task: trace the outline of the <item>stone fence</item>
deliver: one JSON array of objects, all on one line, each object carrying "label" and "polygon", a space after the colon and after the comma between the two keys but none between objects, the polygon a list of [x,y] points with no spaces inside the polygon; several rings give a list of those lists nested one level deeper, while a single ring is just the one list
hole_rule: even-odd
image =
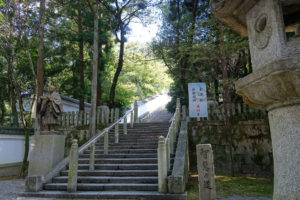
[{"label": "stone fence", "polygon": [[[272,175],[273,171],[273,167],[272,146],[269,125],[267,120],[261,119],[259,120],[255,120],[237,121],[233,126],[233,138],[234,168],[236,173],[246,174],[267,175]],[[188,128],[191,157],[191,166],[196,166],[196,150],[195,148],[197,144],[211,144],[213,149],[214,156],[215,170],[218,173],[230,173],[230,156],[228,143],[226,139],[227,135],[223,121],[216,120],[218,121],[211,121],[189,122]]]},{"label": "stone fence", "polygon": [[[257,119],[263,119],[267,118],[267,112],[261,110],[255,109],[243,103],[233,103],[227,106],[227,108],[229,108],[232,117],[240,120]],[[208,117],[203,117],[198,121],[204,121],[209,120],[207,121],[218,120],[223,120],[224,110],[224,104],[218,105],[217,103],[213,102],[208,102],[208,108],[207,106],[208,112]],[[190,120],[195,121],[195,118]]]}]

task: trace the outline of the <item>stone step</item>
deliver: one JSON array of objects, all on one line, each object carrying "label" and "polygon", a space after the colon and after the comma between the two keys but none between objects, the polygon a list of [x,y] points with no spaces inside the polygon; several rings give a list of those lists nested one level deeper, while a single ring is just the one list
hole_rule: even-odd
[{"label": "stone step", "polygon": [[[129,142],[125,143],[123,142],[115,143],[113,139],[112,141],[109,142],[110,147],[111,146],[118,145],[116,146],[131,145],[129,146],[136,145],[141,145],[141,143],[135,142]],[[145,145],[157,145],[158,143],[158,141],[153,140],[149,140],[151,141],[148,141],[142,144]],[[103,146],[103,142],[105,141],[101,140],[95,143],[97,144],[94,145],[99,146]]]},{"label": "stone step", "polygon": [[[128,177],[124,176],[119,176],[121,177],[116,176],[110,177],[112,176],[78,176],[78,183],[156,183],[156,185],[158,181],[158,177],[156,176],[141,176],[143,177],[131,176]],[[52,183],[67,183],[68,179],[68,177],[66,176],[61,176],[53,179]]]},{"label": "stone step", "polygon": [[[94,165],[96,170],[153,170],[153,169],[157,170],[157,163],[153,164],[140,164],[136,163],[138,164],[96,164]],[[78,164],[78,169],[82,170],[85,169],[89,169],[89,164]]]},{"label": "stone step", "polygon": [[[95,158],[157,158],[157,153],[150,153],[136,154],[130,153],[132,154],[110,154],[106,155],[102,154],[95,154]],[[79,158],[88,158],[91,156],[88,154],[83,154],[79,155]]]},{"label": "stone step", "polygon": [[[155,145],[141,145],[143,144],[139,145],[128,145],[122,144],[124,145],[113,145],[109,146],[109,149],[155,149],[159,146]],[[103,146],[96,146],[96,150],[101,150],[105,147]]]},{"label": "stone step", "polygon": [[133,199],[154,200],[187,200],[187,193],[181,194],[165,194],[159,193],[156,191],[136,191],[132,190],[134,191],[82,191],[71,193],[70,193],[66,191],[50,191],[30,192],[22,193],[21,196],[26,197],[48,198],[52,198],[58,199],[56,198],[73,199],[127,199]]},{"label": "stone step", "polygon": [[[114,159],[108,158],[104,158],[100,159],[95,159],[95,164],[130,164],[141,163],[139,164],[146,163],[158,163],[157,158],[112,158]],[[89,158],[85,159],[80,158],[78,162],[80,164],[89,164]]]},{"label": "stone step", "polygon": [[[127,191],[129,190],[134,191],[157,191],[158,189],[158,184],[142,183],[134,184],[136,183],[109,183],[105,184],[89,183],[78,183],[77,188],[78,191]],[[67,188],[67,183],[47,183],[49,184],[45,184],[44,189],[47,190],[66,190]]]},{"label": "stone step", "polygon": [[[138,154],[149,153],[157,153],[157,149],[109,149],[108,152],[108,154],[113,153],[130,153],[128,154],[132,153],[136,154],[140,153]],[[104,152],[104,150],[95,150],[95,153],[98,154],[103,154]],[[91,152],[88,150],[87,150],[84,152],[88,154]]]},{"label": "stone step", "polygon": [[[152,170],[154,169],[148,170],[114,170],[108,169],[110,170],[95,170],[91,171],[87,170],[78,170],[78,175],[81,176],[119,176],[117,177],[124,176],[157,176],[158,172],[157,170]],[[63,176],[67,176],[69,171],[65,170],[61,172],[62,177]]]}]

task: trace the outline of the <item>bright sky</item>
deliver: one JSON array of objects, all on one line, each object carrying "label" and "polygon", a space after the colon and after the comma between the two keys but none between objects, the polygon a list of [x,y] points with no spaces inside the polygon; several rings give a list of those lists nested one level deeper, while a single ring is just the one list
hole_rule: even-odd
[{"label": "bright sky", "polygon": [[[156,37],[157,32],[158,32],[160,27],[162,24],[161,15],[161,11],[157,8],[153,7],[155,8],[151,8],[150,15],[148,19],[150,18],[151,20],[151,22],[146,22],[148,23],[144,26],[141,22],[140,20],[136,19],[131,22],[129,26],[131,28],[131,32],[128,36],[128,42],[133,42],[148,43],[152,41],[152,39]],[[156,0],[152,1],[154,2]]]},{"label": "bright sky", "polygon": [[147,43],[151,42],[154,37],[156,37],[156,35],[159,29],[160,24],[156,23],[151,24],[147,24],[147,26],[144,26],[142,23],[138,22],[133,22],[130,24],[131,32],[128,36],[128,42],[134,42]]}]

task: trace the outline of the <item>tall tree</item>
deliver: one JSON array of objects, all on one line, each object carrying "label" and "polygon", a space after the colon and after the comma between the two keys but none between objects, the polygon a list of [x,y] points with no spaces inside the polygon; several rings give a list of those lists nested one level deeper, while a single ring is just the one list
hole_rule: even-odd
[{"label": "tall tree", "polygon": [[110,91],[110,98],[109,100],[111,108],[115,106],[115,95],[118,79],[122,70],[124,61],[124,47],[126,40],[126,35],[128,32],[129,27],[128,27],[133,18],[138,17],[141,13],[141,11],[145,9],[147,6],[147,4],[145,0],[128,0],[122,1],[118,0],[114,0],[114,10],[112,10],[114,17],[115,23],[116,23],[114,31],[115,32],[116,40],[120,43],[119,52],[119,56],[117,68],[115,73],[114,76]]},{"label": "tall tree", "polygon": [[80,97],[79,110],[83,111],[84,109],[84,93],[85,88],[84,81],[84,49],[83,36],[82,17],[82,9],[81,0],[78,0],[78,17],[77,21],[78,29],[79,40],[78,44],[79,50],[79,61],[80,71],[79,69],[80,75],[80,85],[81,93]]},{"label": "tall tree", "polygon": [[90,118],[89,131],[90,137],[94,136],[95,135],[96,127],[96,119],[97,93],[97,86],[98,68],[99,40],[99,29],[98,25],[99,17],[99,2],[100,1],[96,0],[96,3],[94,11],[94,35],[93,54],[93,65],[92,78],[92,82],[91,95],[92,93],[91,103]]},{"label": "tall tree", "polygon": [[[37,93],[36,97],[37,101],[43,94],[44,84],[44,36],[45,18],[45,0],[40,0],[40,15],[39,34],[39,41],[38,52],[37,71]],[[36,113],[37,119],[39,122],[40,124],[40,116],[38,115],[40,108],[38,107],[38,103],[36,103],[37,107],[36,108]]]}]

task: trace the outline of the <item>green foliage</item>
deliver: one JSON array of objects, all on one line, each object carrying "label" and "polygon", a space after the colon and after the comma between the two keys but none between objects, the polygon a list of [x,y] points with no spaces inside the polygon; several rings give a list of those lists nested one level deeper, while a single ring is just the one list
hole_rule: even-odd
[{"label": "green foliage", "polygon": [[163,60],[168,67],[171,75],[175,82],[174,87],[171,87],[172,102],[168,106],[169,111],[171,111],[177,97],[181,97],[183,102],[187,102],[187,84],[194,82],[205,82],[207,86],[207,92],[208,98],[216,101],[219,103],[223,103],[223,89],[224,85],[229,84],[230,89],[230,93],[234,102],[242,102],[241,98],[236,95],[234,91],[234,81],[246,75],[251,72],[251,65],[249,57],[248,40],[232,32],[229,28],[223,27],[225,36],[225,46],[226,62],[229,79],[229,81],[223,81],[222,68],[220,58],[220,45],[218,25],[217,19],[212,14],[209,7],[209,1],[197,1],[167,0],[161,7],[163,14],[163,25],[160,30],[159,38],[152,43],[154,54]]}]

